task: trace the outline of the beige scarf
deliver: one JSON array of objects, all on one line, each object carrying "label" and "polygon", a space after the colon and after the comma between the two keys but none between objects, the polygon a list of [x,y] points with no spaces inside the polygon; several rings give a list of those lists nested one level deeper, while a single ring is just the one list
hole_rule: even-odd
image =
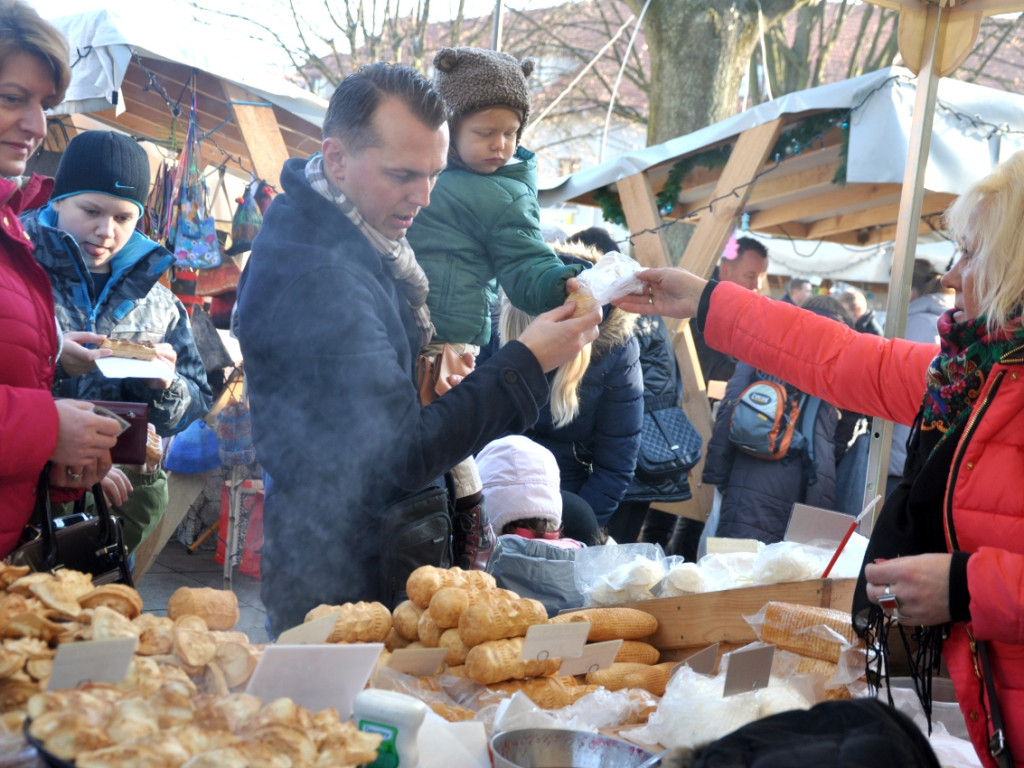
[{"label": "beige scarf", "polygon": [[406,300],[413,312],[416,323],[421,332],[423,345],[428,344],[435,333],[426,302],[429,287],[427,277],[416,260],[412,249],[406,238],[395,240],[388,238],[374,228],[370,226],[347,197],[328,180],[323,169],[323,155],[315,154],[306,164],[306,177],[312,188],[325,198],[334,202],[342,212],[363,234],[382,258],[393,278],[402,284]]}]

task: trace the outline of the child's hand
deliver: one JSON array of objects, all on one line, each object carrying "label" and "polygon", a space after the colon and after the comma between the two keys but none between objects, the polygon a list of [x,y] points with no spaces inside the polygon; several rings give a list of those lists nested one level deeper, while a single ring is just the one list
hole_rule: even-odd
[{"label": "child's hand", "polygon": [[[461,358],[469,368],[471,372],[475,367],[475,356],[471,353],[468,352],[461,355]],[[453,387],[464,380],[465,376],[454,374],[448,376],[447,379],[449,386]]]},{"label": "child's hand", "polygon": [[172,345],[164,342],[155,344],[155,348],[157,355],[156,359],[165,363],[169,368],[169,375],[166,377],[150,379],[145,379],[144,383],[149,387],[156,390],[168,390],[174,382],[177,354]]},{"label": "child's hand", "polygon": [[579,287],[579,283],[576,277],[570,277],[566,282],[566,293],[567,297],[576,292]]},{"label": "child's hand", "polygon": [[89,332],[72,331],[64,333],[64,341],[61,353],[60,360],[64,373],[71,377],[76,377],[94,369],[96,359],[112,356],[113,351],[109,349],[89,349],[82,345],[91,343],[98,344],[105,340],[106,336]]}]

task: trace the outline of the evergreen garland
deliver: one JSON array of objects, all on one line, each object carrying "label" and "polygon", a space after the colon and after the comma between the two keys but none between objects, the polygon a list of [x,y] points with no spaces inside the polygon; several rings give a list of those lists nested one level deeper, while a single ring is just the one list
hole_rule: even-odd
[{"label": "evergreen garland", "polygon": [[[819,140],[824,147],[824,136],[838,125],[843,132],[840,147],[840,159],[832,183],[839,185],[846,184],[846,160],[849,149],[849,110],[838,109],[810,117],[787,129],[782,133],[769,154],[778,162],[787,157],[799,155],[806,148],[813,147],[814,142]],[[682,158],[673,165],[663,187],[655,197],[662,216],[672,211],[682,188],[682,182],[691,171],[699,167],[711,169],[724,167],[731,153],[733,145],[725,145]],[[607,185],[594,191],[591,196],[599,206],[605,219],[621,226],[626,226],[626,220],[619,195]]]}]

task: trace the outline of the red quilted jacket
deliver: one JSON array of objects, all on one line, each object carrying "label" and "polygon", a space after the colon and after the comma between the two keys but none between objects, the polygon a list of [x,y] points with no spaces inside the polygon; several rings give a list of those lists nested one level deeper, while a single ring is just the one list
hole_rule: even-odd
[{"label": "red quilted jacket", "polygon": [[12,550],[33,508],[37,479],[57,443],[58,419],[51,392],[57,353],[57,340],[52,291],[46,274],[33,258],[32,247],[17,216],[22,210],[43,205],[49,196],[52,180],[34,175],[21,191],[10,181],[0,178],[0,558]]},{"label": "red quilted jacket", "polygon": [[[982,683],[975,673],[971,639],[988,642],[989,655],[1010,748],[1018,761],[1024,759],[1024,349],[1008,353],[989,375],[953,459],[944,508],[948,548],[972,553],[968,563],[971,622],[955,624],[943,652],[973,744],[984,766],[997,765],[988,753],[986,713],[980,704]],[[938,351],[938,345],[860,334],[793,306],[762,297],[728,282],[714,288],[705,327],[705,339],[714,347],[776,375],[838,406],[908,424],[912,422],[923,398],[926,368]]]}]

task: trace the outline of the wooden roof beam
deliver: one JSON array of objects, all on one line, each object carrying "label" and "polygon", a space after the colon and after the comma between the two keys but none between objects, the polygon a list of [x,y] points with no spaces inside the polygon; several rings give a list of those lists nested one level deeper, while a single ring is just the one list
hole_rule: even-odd
[{"label": "wooden roof beam", "polygon": [[[806,239],[829,239],[831,235],[842,232],[865,229],[876,226],[887,226],[896,222],[899,214],[899,201],[852,214],[842,214],[818,220],[809,224]],[[942,213],[956,196],[943,193],[932,193],[923,199],[921,216]]]},{"label": "wooden roof beam", "polygon": [[863,209],[893,203],[898,204],[901,192],[901,184],[862,184],[834,187],[833,191],[812,196],[786,204],[768,208],[752,213],[750,219],[750,228],[760,232],[764,227],[796,220],[811,220],[827,214],[842,210],[842,215],[851,214]]}]

